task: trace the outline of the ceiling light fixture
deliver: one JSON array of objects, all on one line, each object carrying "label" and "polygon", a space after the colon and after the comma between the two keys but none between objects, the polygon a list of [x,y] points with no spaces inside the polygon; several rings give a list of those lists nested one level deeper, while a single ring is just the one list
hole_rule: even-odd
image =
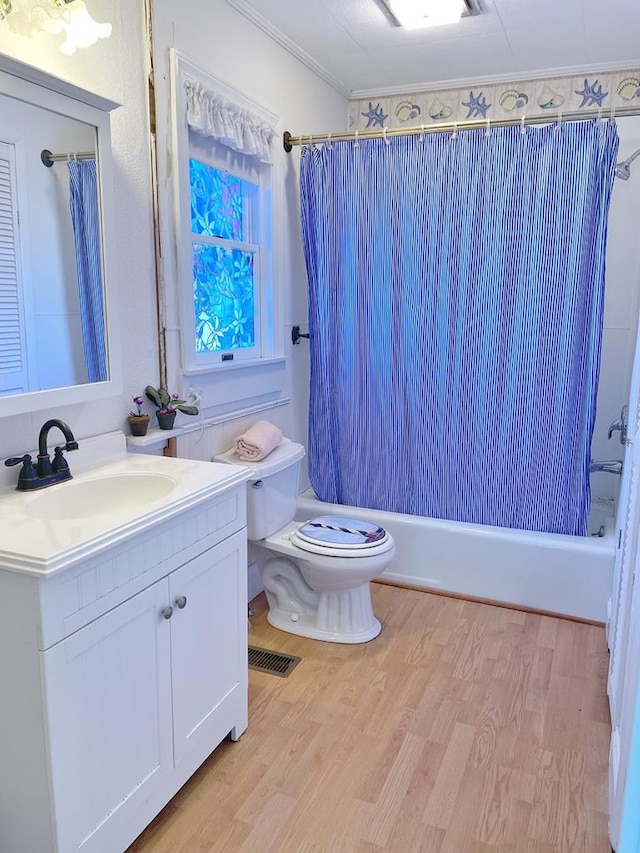
[{"label": "ceiling light fixture", "polygon": [[481,10],[477,0],[374,0],[394,25],[410,29],[424,28],[456,23],[464,16],[477,15]]},{"label": "ceiling light fixture", "polygon": [[111,35],[112,27],[111,23],[99,23],[93,20],[83,0],[0,0],[0,22],[4,20],[11,32],[27,37],[35,37],[42,33],[54,35],[64,32],[66,37],[59,49],[63,54],[72,55],[77,48],[87,47],[95,43],[98,39],[107,38]]}]

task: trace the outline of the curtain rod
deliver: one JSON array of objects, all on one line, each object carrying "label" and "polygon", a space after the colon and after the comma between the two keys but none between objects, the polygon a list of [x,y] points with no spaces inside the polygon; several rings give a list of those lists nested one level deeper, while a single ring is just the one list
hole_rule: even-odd
[{"label": "curtain rod", "polygon": [[95,152],[88,151],[84,152],[72,152],[52,155],[52,152],[47,149],[43,149],[40,156],[43,164],[47,167],[52,167],[54,162],[63,161],[86,160],[95,159],[96,155]]},{"label": "curtain rod", "polygon": [[510,126],[557,123],[561,124],[566,121],[573,121],[620,117],[625,116],[640,116],[640,106],[630,106],[603,110],[582,110],[563,112],[558,111],[552,115],[523,116],[519,118],[493,119],[475,119],[437,124],[429,124],[397,128],[380,128],[357,131],[346,131],[334,133],[309,134],[304,136],[294,136],[288,131],[283,132],[283,148],[289,154],[295,146],[314,143],[422,134],[452,132],[480,128],[506,127]]}]

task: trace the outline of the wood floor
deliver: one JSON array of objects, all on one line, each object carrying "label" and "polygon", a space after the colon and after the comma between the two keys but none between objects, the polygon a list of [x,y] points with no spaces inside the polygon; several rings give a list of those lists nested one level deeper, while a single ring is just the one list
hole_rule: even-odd
[{"label": "wood floor", "polygon": [[306,640],[274,630],[266,621],[264,599],[257,598],[250,644],[303,656],[303,661],[288,679],[251,671],[249,728],[238,743],[224,742],[132,846],[129,853],[372,853],[379,850],[394,853],[611,853],[607,838],[607,766],[610,729],[605,689],[607,657],[603,628],[373,583],[374,608],[384,627],[379,638],[354,647]]}]

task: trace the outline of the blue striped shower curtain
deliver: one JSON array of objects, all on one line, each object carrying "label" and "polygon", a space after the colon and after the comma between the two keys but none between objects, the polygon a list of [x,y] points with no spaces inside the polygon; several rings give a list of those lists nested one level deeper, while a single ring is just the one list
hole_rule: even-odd
[{"label": "blue striped shower curtain", "polygon": [[301,163],[302,227],[310,297],[311,375],[308,464],[313,488],[323,501],[505,527],[584,535],[590,502],[589,467],[601,346],[607,217],[618,143],[617,130],[607,122],[579,122],[541,127],[519,127],[341,142],[303,148]]},{"label": "blue striped shower curtain", "polygon": [[92,159],[83,161],[72,161],[68,163],[70,186],[70,207],[74,233],[82,331],[84,352],[89,382],[104,381],[108,379],[101,257],[100,246],[101,229],[100,224],[96,161]]}]

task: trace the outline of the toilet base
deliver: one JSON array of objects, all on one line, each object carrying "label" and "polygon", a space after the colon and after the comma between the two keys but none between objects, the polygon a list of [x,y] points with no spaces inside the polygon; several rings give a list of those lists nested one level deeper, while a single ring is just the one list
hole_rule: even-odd
[{"label": "toilet base", "polygon": [[347,644],[354,644],[367,642],[375,638],[381,632],[381,624],[377,618],[373,617],[372,622],[367,629],[357,632],[342,632],[323,630],[316,625],[316,613],[293,614],[271,609],[267,615],[268,622],[276,629],[307,638],[329,642]]},{"label": "toilet base", "polygon": [[270,606],[267,618],[272,627],[297,635],[328,642],[353,644],[366,642],[375,638],[381,632],[381,624],[374,614],[372,608],[369,582],[354,589],[335,591],[327,590],[319,592],[310,590],[305,603],[290,601],[286,608],[280,607],[267,590],[267,596]]}]

